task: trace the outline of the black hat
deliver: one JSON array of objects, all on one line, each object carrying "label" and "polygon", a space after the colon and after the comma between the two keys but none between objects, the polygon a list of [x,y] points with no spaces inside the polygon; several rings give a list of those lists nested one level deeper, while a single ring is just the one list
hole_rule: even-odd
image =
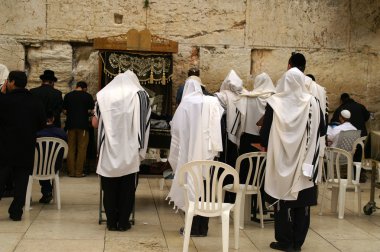
[{"label": "black hat", "polygon": [[54,75],[54,71],[50,70],[45,70],[43,75],[40,75],[40,79],[43,80],[48,80],[56,82],[57,80],[57,79]]}]

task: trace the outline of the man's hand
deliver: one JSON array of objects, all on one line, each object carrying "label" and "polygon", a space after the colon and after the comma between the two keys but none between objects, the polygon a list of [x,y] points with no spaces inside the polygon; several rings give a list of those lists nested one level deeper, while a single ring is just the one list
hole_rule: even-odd
[{"label": "man's hand", "polygon": [[5,94],[6,92],[6,87],[8,80],[5,80],[4,84],[1,86],[1,93]]}]

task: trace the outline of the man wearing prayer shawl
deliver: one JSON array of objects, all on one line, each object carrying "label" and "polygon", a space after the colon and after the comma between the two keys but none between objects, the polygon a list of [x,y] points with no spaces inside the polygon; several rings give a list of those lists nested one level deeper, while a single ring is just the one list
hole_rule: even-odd
[{"label": "man wearing prayer shawl", "polygon": [[224,119],[225,125],[222,130],[224,139],[223,140],[224,146],[224,150],[221,156],[220,160],[232,166],[235,166],[235,163],[238,156],[239,155],[238,150],[240,142],[240,137],[242,133],[242,128],[241,123],[243,119],[241,118],[246,115],[241,113],[238,109],[236,104],[241,97],[241,94],[248,92],[243,88],[243,82],[234,70],[230,70],[230,71],[225,79],[221,84],[220,91],[215,94],[225,111]]},{"label": "man wearing prayer shawl", "polygon": [[[254,89],[251,91],[242,93],[240,99],[235,103],[237,108],[241,115],[241,131],[242,133],[240,138],[239,155],[246,153],[260,150],[252,146],[253,143],[259,144],[261,141],[259,130],[261,129],[257,126],[257,122],[261,119],[265,112],[265,108],[267,103],[266,101],[271,95],[275,93],[275,88],[271,79],[267,73],[261,73],[255,77],[254,84]],[[242,163],[241,168],[240,175],[240,183],[245,183],[248,171],[249,163],[247,161]]]},{"label": "man wearing prayer shawl", "polygon": [[262,145],[267,147],[267,161],[264,187],[267,194],[273,198],[275,214],[275,241],[270,244],[270,248],[284,251],[300,251],[307,234],[310,222],[310,206],[317,204],[317,197],[315,181],[318,167],[319,145],[319,139],[325,129],[323,115],[318,100],[307,92],[305,85],[305,76],[298,68],[293,67],[286,72],[277,83],[276,93],[267,99],[267,106],[260,134],[263,141]]},{"label": "man wearing prayer shawl", "polygon": [[[171,145],[168,160],[172,168],[175,175],[168,197],[178,209],[184,210],[185,205],[184,190],[178,183],[179,177],[178,178],[179,171],[184,164],[196,160],[213,160],[218,153],[223,150],[222,146],[221,129],[220,121],[223,113],[223,109],[218,101],[216,97],[203,95],[201,86],[201,82],[199,78],[195,76],[191,76],[186,81],[181,102],[176,110],[171,123]],[[192,223],[191,236],[206,236],[208,231],[208,218],[200,216],[195,216]],[[192,197],[190,200],[194,200],[194,189],[190,180],[188,181]]]},{"label": "man wearing prayer shawl", "polygon": [[95,109],[95,115],[92,122],[94,127],[98,129],[98,154],[99,158],[96,172],[100,175],[102,187],[104,194],[103,203],[107,218],[107,226],[110,231],[125,231],[131,228],[129,220],[134,204],[135,198],[135,192],[137,184],[137,173],[139,170],[140,161],[145,157],[149,135],[150,123],[149,124],[151,110],[150,108],[148,95],[139,82],[138,77],[131,71],[129,70],[124,73],[117,75],[113,80],[97,93],[97,103]]}]

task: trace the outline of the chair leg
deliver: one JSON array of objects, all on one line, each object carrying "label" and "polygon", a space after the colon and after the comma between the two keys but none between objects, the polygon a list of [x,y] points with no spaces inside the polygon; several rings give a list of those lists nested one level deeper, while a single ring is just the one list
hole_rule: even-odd
[{"label": "chair leg", "polygon": [[328,185],[327,181],[324,185],[324,187],[322,193],[321,200],[321,204],[319,214],[321,217],[323,209],[323,204],[325,195],[325,191]]},{"label": "chair leg", "polygon": [[[237,201],[236,203],[235,201],[235,207],[233,212],[234,214],[234,247],[236,250],[239,249],[239,239],[240,223],[240,219],[244,217],[241,216],[241,212],[240,210],[241,206],[241,202]],[[237,197],[241,197],[241,193],[240,195],[237,195]]]},{"label": "chair leg", "polygon": [[347,184],[341,184],[339,188],[339,193],[338,202],[339,200],[338,206],[339,204],[338,217],[339,219],[343,219],[344,217],[345,203],[346,185]]},{"label": "chair leg", "polygon": [[331,202],[331,212],[335,213],[337,210],[339,192],[339,188],[334,186],[332,187]]},{"label": "chair leg", "polygon": [[[248,211],[249,213],[248,207],[249,209],[250,204],[246,204],[248,200],[249,203],[252,195],[243,194],[242,197],[239,209],[240,209],[240,224],[240,229],[244,229],[246,219],[246,215]],[[237,208],[234,210],[237,211]]]},{"label": "chair leg", "polygon": [[184,237],[183,252],[188,252],[189,243],[190,239],[191,229],[194,213],[191,211],[187,211],[185,215],[185,224]]},{"label": "chair leg", "polygon": [[261,228],[264,228],[263,212],[262,204],[262,200],[260,191],[258,191],[257,198],[257,203],[259,207],[260,218],[260,222]]},{"label": "chair leg", "polygon": [[222,220],[222,236],[223,252],[228,252],[229,246],[229,216],[230,212],[228,211],[224,211],[221,216]]},{"label": "chair leg", "polygon": [[61,209],[61,205],[60,190],[60,185],[59,176],[60,175],[56,174],[54,180],[54,188],[53,186],[54,194],[54,199],[57,204],[57,209],[59,210]]},{"label": "chair leg", "polygon": [[31,176],[29,176],[29,179],[27,189],[25,200],[25,211],[29,211],[30,209],[31,197],[33,181],[33,177]]},{"label": "chair leg", "polygon": [[361,190],[360,185],[359,183],[356,187],[355,185],[356,192],[357,190],[358,204],[358,216],[362,215],[361,214],[361,208],[362,210],[361,201]]},{"label": "chair leg", "polygon": [[[358,183],[360,182],[361,168],[361,163],[359,162],[354,162],[356,172],[355,170],[355,182]],[[355,185],[355,192],[357,192],[357,188],[358,189]]]}]

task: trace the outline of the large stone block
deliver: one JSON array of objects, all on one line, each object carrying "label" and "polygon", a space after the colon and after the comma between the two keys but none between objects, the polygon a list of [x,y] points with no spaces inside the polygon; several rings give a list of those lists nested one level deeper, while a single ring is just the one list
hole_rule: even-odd
[{"label": "large stone block", "polygon": [[69,40],[86,41],[91,38],[112,36],[127,33],[128,29],[135,28],[141,31],[144,27],[145,18],[143,6],[143,1],[127,0],[102,1],[78,0],[62,1],[48,0],[48,18],[47,16],[48,27],[47,34],[51,39],[60,40]]},{"label": "large stone block", "polygon": [[[46,30],[46,0],[16,0],[2,0],[0,6],[0,25],[1,29],[0,33],[12,36],[24,38],[44,38]],[[61,14],[59,18],[62,18]]]},{"label": "large stone block", "polygon": [[297,1],[279,0],[260,0],[256,1],[248,1],[246,41],[246,46],[285,47],[324,48],[345,48],[348,46],[350,17],[349,1],[343,0],[316,1],[312,0],[301,0]]},{"label": "large stone block", "polygon": [[245,85],[249,82],[250,76],[251,54],[251,49],[247,48],[238,48],[210,47],[200,47],[200,73],[202,81],[207,87],[207,90],[211,92],[215,92],[219,90],[221,84],[231,69],[235,70],[240,77],[243,81]]},{"label": "large stone block", "polygon": [[[94,97],[99,90],[98,79],[99,68],[98,67],[99,58],[98,55],[98,51],[94,51],[91,46],[85,46],[83,47],[79,47],[74,49],[74,63],[73,76],[74,78],[73,85],[80,81],[85,81],[88,85],[88,92]],[[75,89],[75,85],[70,88]]]},{"label": "large stone block", "polygon": [[364,51],[368,50],[374,52],[380,52],[380,0],[369,0],[367,1],[351,1],[352,8],[351,35],[352,40],[351,44],[354,50]]},{"label": "large stone block", "polygon": [[165,37],[169,37],[180,42],[184,42],[201,45],[234,45],[243,46],[246,20],[246,1],[240,0],[233,0],[187,1],[164,0],[162,1],[151,2],[151,6],[148,10],[148,26],[151,30],[153,34],[159,34]]},{"label": "large stone block", "polygon": [[67,93],[70,89],[69,84],[72,80],[72,61],[73,53],[71,45],[69,43],[59,42],[47,42],[38,47],[32,47],[28,49],[27,61],[30,66],[29,81],[28,86],[29,88],[37,86],[41,83],[39,76],[47,69],[53,70],[58,80],[54,87],[60,90],[64,93]]},{"label": "large stone block", "polygon": [[10,37],[0,37],[0,63],[6,66],[10,70],[8,71],[15,70],[24,70],[25,68],[25,50],[23,45],[19,43],[14,39]]}]

